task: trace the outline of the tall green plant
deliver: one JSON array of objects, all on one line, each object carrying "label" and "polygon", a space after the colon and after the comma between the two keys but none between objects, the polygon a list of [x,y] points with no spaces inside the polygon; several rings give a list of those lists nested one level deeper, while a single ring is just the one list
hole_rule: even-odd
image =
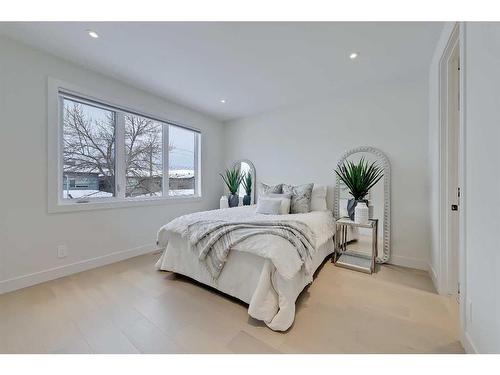
[{"label": "tall green plant", "polygon": [[252,185],[253,187],[252,180],[252,174],[249,172],[247,172],[244,177],[242,181],[242,183],[246,193],[246,195],[250,196],[252,191]]},{"label": "tall green plant", "polygon": [[236,194],[244,176],[244,175],[240,173],[239,169],[235,168],[231,168],[233,169],[226,169],[224,174],[220,173],[220,175],[222,178],[227,187],[231,194]]},{"label": "tall green plant", "polygon": [[351,161],[345,159],[343,163],[339,163],[335,172],[340,179],[344,182],[353,198],[357,200],[362,200],[367,195],[369,191],[383,176],[383,168],[379,167],[375,162],[369,164],[363,156],[357,164]]}]

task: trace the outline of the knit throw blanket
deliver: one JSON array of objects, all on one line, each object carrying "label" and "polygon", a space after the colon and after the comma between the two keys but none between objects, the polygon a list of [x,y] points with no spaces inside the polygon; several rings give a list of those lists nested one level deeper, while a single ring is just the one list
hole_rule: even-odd
[{"label": "knit throw blanket", "polygon": [[315,241],[314,234],[306,224],[298,221],[265,221],[231,222],[207,220],[202,220],[189,224],[186,233],[188,239],[193,249],[197,252],[199,259],[206,267],[206,268],[215,281],[219,276],[226,262],[229,252],[234,246],[248,238],[257,235],[267,234],[282,237],[291,243],[297,252],[304,265],[305,271],[310,274],[312,254],[315,247]]}]

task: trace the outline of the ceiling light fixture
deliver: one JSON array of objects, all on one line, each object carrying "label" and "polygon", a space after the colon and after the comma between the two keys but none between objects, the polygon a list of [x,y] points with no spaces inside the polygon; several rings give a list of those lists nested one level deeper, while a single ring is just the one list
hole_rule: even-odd
[{"label": "ceiling light fixture", "polygon": [[99,38],[99,35],[97,34],[98,33],[92,30],[87,30],[88,35],[91,37],[96,39]]},{"label": "ceiling light fixture", "polygon": [[354,52],[350,54],[349,57],[352,61],[353,60],[357,58],[358,57],[358,53]]},{"label": "ceiling light fixture", "polygon": [[220,99],[220,101],[223,105],[224,104],[226,103],[226,99]]}]

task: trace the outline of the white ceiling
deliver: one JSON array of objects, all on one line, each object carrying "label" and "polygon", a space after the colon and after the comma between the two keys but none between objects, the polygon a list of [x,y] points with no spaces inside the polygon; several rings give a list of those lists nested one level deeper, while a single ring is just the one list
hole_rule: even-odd
[{"label": "white ceiling", "polygon": [[[428,68],[443,23],[369,23],[363,22],[295,23],[239,23],[223,23],[121,22],[87,23],[83,22],[0,23],[0,32],[21,41],[94,70],[111,76],[176,102],[211,115],[223,121],[264,112],[303,101],[309,101],[336,91],[410,75]],[[93,39],[88,36],[86,29],[96,30],[101,38]],[[353,51],[359,52],[359,58],[351,62],[348,55]],[[220,103],[220,98],[226,98],[227,104]]]}]

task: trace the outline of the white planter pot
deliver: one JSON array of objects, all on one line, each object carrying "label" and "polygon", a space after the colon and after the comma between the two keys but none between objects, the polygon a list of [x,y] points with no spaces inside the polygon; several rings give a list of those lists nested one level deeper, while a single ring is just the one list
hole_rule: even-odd
[{"label": "white planter pot", "polygon": [[228,197],[224,195],[220,198],[220,209],[227,208],[229,207],[228,202]]},{"label": "white planter pot", "polygon": [[358,202],[355,209],[354,221],[359,224],[367,224],[369,221],[369,209],[365,202]]}]

